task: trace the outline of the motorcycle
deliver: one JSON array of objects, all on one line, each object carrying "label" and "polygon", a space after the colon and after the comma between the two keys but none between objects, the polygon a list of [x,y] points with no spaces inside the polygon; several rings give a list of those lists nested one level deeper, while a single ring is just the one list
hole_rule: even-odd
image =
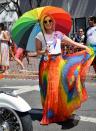
[{"label": "motorcycle", "polygon": [[30,113],[31,112],[31,108],[29,104],[21,97],[13,91],[12,92],[4,91],[0,91],[0,131],[33,131],[32,120]]}]

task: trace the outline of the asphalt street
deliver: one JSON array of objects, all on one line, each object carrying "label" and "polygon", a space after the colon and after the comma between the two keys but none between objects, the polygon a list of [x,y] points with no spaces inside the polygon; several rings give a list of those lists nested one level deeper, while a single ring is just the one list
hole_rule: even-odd
[{"label": "asphalt street", "polygon": [[40,125],[40,121],[42,117],[42,108],[40,98],[40,94],[38,84],[38,80],[12,80],[4,79],[0,81],[0,90],[13,90],[17,91],[18,95],[20,95],[22,97],[29,103],[32,108],[32,114],[31,114],[33,121],[33,131],[52,131],[50,130],[57,131],[67,130],[74,131],[96,131],[96,85],[95,80],[93,81],[87,81],[86,83],[86,87],[88,94],[88,100],[83,104],[82,105],[75,113],[72,117],[72,118],[65,122],[59,123],[53,123],[46,126],[44,126]]}]

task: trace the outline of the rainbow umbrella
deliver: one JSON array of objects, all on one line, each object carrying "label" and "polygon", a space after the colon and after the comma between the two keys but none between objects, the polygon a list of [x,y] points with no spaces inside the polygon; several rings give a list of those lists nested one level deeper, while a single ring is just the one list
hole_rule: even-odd
[{"label": "rainbow umbrella", "polygon": [[12,37],[13,39],[19,47],[26,49],[28,51],[35,51],[35,36],[36,36],[38,32],[42,31],[40,24],[41,17],[46,15],[47,14],[51,15],[54,19],[56,23],[55,28],[56,26],[56,30],[60,31],[67,35],[68,35],[69,31],[70,33],[72,22],[70,14],[63,9],[58,7],[50,6],[46,6],[42,7],[36,8],[23,14],[16,22],[13,26],[12,29]]}]

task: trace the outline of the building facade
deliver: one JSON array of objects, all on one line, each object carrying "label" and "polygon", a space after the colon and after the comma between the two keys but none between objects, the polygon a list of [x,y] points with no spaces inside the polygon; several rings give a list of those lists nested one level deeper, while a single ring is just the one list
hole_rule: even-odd
[{"label": "building facade", "polygon": [[[85,31],[87,24],[87,19],[88,17],[93,15],[96,16],[96,0],[58,0],[60,1],[56,0],[41,0],[40,6],[52,5],[55,6],[61,7],[63,8],[71,14],[73,21],[73,27],[72,31],[74,32],[79,28],[81,27],[84,28]],[[22,11],[23,13],[31,9],[30,4],[29,5],[28,0],[21,0],[20,2]],[[36,0],[32,0],[34,5],[35,8],[36,6]],[[26,6],[23,5],[28,5]]]},{"label": "building facade", "polygon": [[[38,1],[42,1],[40,2],[40,6],[44,6],[49,5],[61,7],[63,8],[71,14],[73,22],[73,26],[72,31],[74,32],[79,28],[83,26],[84,30],[86,29],[87,23],[87,19],[88,17],[93,15],[96,16],[96,0],[38,0]],[[37,0],[32,0],[32,4],[33,2],[32,6],[30,5],[29,0],[20,0],[20,4],[21,12],[24,13],[29,10],[33,9],[33,8],[37,7],[38,4],[37,4]],[[2,0],[0,0],[0,4],[1,3],[3,2],[4,4],[4,1],[6,2],[6,0]],[[2,16],[4,17],[2,17],[3,19],[6,18],[6,16],[5,18],[3,14]],[[12,18],[11,16],[10,21]]]}]

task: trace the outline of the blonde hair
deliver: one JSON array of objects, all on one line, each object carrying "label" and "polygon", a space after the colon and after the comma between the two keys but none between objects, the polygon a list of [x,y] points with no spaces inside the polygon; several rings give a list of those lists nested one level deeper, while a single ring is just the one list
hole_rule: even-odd
[{"label": "blonde hair", "polygon": [[44,20],[46,17],[50,17],[51,18],[53,22],[52,26],[52,30],[55,31],[55,21],[51,15],[49,14],[45,14],[47,15],[43,15],[40,20],[40,25],[43,32],[44,34],[46,31],[46,29],[44,27]]}]

